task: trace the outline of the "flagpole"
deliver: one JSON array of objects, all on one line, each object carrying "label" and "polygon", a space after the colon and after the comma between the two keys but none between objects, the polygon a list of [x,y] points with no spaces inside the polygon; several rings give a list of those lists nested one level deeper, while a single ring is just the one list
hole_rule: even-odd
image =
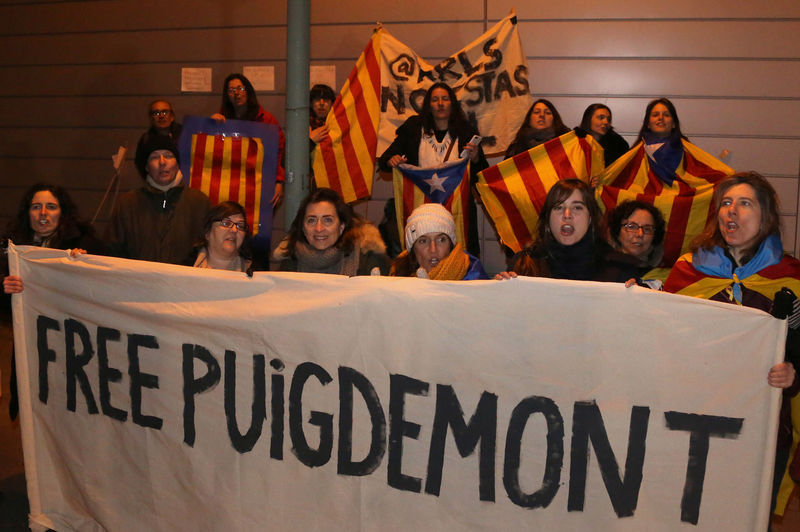
[{"label": "flagpole", "polygon": [[310,0],[287,0],[287,34],[286,101],[286,162],[285,205],[285,227],[288,228],[293,220],[300,203],[308,191],[309,161],[309,98],[310,14]]}]

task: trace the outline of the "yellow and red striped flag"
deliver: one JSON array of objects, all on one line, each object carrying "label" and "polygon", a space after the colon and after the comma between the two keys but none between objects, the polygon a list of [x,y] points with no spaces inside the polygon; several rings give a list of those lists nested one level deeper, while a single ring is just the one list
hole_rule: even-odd
[{"label": "yellow and red striped flag", "polygon": [[733,174],[734,170],[690,142],[682,140],[684,156],[676,171],[676,179],[669,186],[652,171],[642,142],[638,144],[609,167],[600,178],[596,192],[596,198],[602,211],[612,209],[619,203],[626,200],[638,200],[653,204],[662,211],[666,224],[666,233],[664,243],[664,254],[660,268],[670,268],[682,254],[688,251],[692,242],[703,230],[711,214],[711,202],[715,185],[727,176]]},{"label": "yellow and red striped flag", "polygon": [[539,216],[548,191],[559,179],[576,178],[588,183],[592,177],[601,173],[604,167],[602,147],[590,136],[578,137],[573,131],[563,135],[499,163],[479,173],[477,188],[486,209],[503,243],[516,253],[534,240]]},{"label": "yellow and red striped flag", "polygon": [[455,221],[457,239],[462,245],[466,245],[469,226],[473,221],[469,219],[468,201],[470,192],[469,181],[469,163],[467,159],[461,159],[454,163],[450,163],[437,168],[424,169],[403,164],[393,169],[393,181],[397,223],[400,235],[400,241],[405,249],[405,224],[408,217],[415,208],[425,203],[439,203],[449,210]]},{"label": "yellow and red striped flag", "polygon": [[317,186],[331,188],[339,193],[347,203],[369,197],[371,193],[378,138],[377,134],[380,117],[381,76],[379,58],[381,28],[378,28],[362,53],[335,101],[326,121],[329,131],[329,138],[317,145],[314,152],[313,172]]},{"label": "yellow and red striped flag", "polygon": [[207,117],[189,116],[185,118],[179,143],[180,167],[187,185],[206,193],[213,205],[226,201],[235,201],[244,207],[252,233],[267,242],[271,236],[272,220],[272,208],[271,199],[274,193],[279,137],[278,125],[238,120],[228,120],[223,123],[217,123]]}]

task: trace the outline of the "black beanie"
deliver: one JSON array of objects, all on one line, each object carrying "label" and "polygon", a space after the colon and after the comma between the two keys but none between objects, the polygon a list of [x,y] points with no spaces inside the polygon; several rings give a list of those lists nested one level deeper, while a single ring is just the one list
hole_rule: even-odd
[{"label": "black beanie", "polygon": [[147,163],[152,152],[159,150],[167,150],[171,152],[175,155],[177,163],[180,164],[179,152],[176,143],[168,135],[152,134],[148,134],[141,145],[140,149],[137,150],[135,164],[142,178],[147,178]]}]

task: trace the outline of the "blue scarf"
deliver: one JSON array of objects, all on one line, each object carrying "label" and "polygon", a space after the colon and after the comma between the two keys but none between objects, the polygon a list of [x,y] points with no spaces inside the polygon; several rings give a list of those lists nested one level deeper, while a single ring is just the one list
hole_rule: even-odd
[{"label": "blue scarf", "polygon": [[733,296],[737,303],[741,305],[742,299],[741,281],[765,268],[779,263],[783,257],[783,246],[779,235],[774,234],[769,236],[762,242],[753,258],[744,265],[736,267],[721,247],[715,246],[712,250],[700,249],[693,254],[692,261],[694,268],[707,275],[733,280]]},{"label": "blue scarf", "polygon": [[664,144],[650,156],[648,158],[652,170],[660,179],[668,185],[672,185],[677,176],[676,171],[684,155],[683,148],[680,135],[673,129],[669,137],[663,138],[657,138],[652,132],[646,131],[643,137],[643,141],[647,145],[662,143]]}]

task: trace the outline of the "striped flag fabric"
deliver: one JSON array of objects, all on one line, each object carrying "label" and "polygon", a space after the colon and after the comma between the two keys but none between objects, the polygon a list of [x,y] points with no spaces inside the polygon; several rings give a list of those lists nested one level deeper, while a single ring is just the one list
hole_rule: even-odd
[{"label": "striped flag fabric", "polygon": [[313,159],[313,171],[317,187],[327,187],[337,191],[347,203],[369,197],[371,193],[378,138],[377,134],[380,117],[381,71],[378,57],[382,28],[377,28],[336,99],[326,120],[330,137],[316,146]]},{"label": "striped flag fabric", "polygon": [[438,167],[426,169],[404,164],[393,169],[394,197],[401,243],[405,249],[405,224],[408,217],[416,207],[425,203],[439,203],[449,210],[455,219],[456,235],[459,242],[463,244],[467,242],[468,229],[471,222],[467,205],[470,192],[469,181],[469,161],[464,158]]},{"label": "striped flag fabric", "polygon": [[270,236],[272,223],[272,206],[270,201],[274,193],[278,143],[278,126],[254,122],[234,120],[218,123],[207,117],[190,116],[185,118],[179,145],[181,171],[188,186],[200,190],[208,195],[213,205],[226,201],[236,201],[245,208],[248,222],[254,235]]},{"label": "striped flag fabric", "polygon": [[548,191],[559,179],[576,178],[586,182],[604,170],[603,148],[590,136],[580,137],[572,131],[499,163],[479,173],[477,189],[486,210],[493,222],[502,242],[516,253],[534,240],[539,216]]},{"label": "striped flag fabric", "polygon": [[[731,287],[735,281],[731,279],[708,275],[696,269],[692,263],[692,253],[687,253],[676,262],[664,286],[665,291],[678,294],[707,299]],[[776,292],[782,287],[790,288],[796,294],[800,293],[800,261],[785,255],[778,263],[767,267],[756,273],[740,280],[742,286],[759,293],[769,300],[773,300]]]},{"label": "striped flag fabric", "polygon": [[671,185],[666,184],[652,171],[642,142],[638,144],[609,167],[600,178],[596,192],[596,198],[602,211],[612,209],[619,203],[626,200],[638,200],[651,203],[661,210],[666,223],[666,233],[664,243],[664,254],[660,268],[670,268],[682,254],[688,251],[692,242],[703,230],[711,215],[711,202],[715,185],[727,176],[733,174],[734,170],[690,142],[683,140],[684,156],[676,172],[677,177]]}]

